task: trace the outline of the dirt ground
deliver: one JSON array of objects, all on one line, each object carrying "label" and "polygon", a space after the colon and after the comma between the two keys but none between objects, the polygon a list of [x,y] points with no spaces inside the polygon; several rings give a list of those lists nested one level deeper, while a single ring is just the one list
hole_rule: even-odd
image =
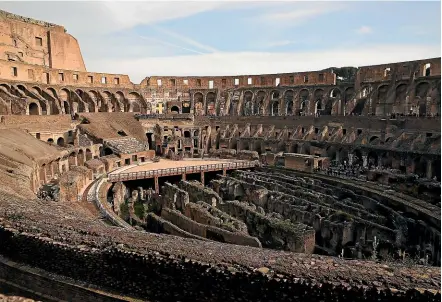
[{"label": "dirt ground", "polygon": [[193,160],[185,161],[187,160],[179,161],[174,161],[165,159],[161,159],[160,162],[154,163],[149,163],[138,166],[133,167],[129,169],[123,171],[120,173],[128,173],[133,172],[148,171],[161,169],[182,167],[197,166],[213,164],[218,164],[236,162],[234,161],[225,161],[203,160]]}]

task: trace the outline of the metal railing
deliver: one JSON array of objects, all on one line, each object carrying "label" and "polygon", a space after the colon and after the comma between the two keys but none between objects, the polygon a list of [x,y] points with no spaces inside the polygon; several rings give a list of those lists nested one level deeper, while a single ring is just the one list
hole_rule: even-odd
[{"label": "metal railing", "polygon": [[248,161],[246,162],[223,163],[217,164],[213,164],[194,166],[161,169],[148,171],[131,172],[127,173],[110,174],[108,177],[108,182],[126,181],[131,180],[152,178],[154,177],[169,176],[202,172],[206,172],[224,170],[224,169],[229,170],[235,169],[250,168],[254,167],[258,164],[257,161]]}]

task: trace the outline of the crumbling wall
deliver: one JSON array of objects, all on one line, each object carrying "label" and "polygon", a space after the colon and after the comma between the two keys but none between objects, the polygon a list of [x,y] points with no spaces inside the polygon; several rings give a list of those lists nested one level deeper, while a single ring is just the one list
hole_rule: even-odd
[{"label": "crumbling wall", "polygon": [[176,226],[185,231],[194,235],[205,238],[222,242],[240,245],[245,245],[257,247],[261,247],[261,244],[257,238],[242,234],[229,232],[225,230],[218,228],[214,226],[206,225],[196,222],[187,217],[180,212],[179,211],[167,208],[163,208],[161,212],[161,217],[168,221],[172,222]]},{"label": "crumbling wall", "polygon": [[[288,250],[296,252],[311,253],[314,251],[314,240],[312,245],[311,237],[314,237],[314,230],[309,228],[303,224],[294,224],[289,221],[286,221],[268,217],[261,213],[256,212],[254,208],[244,203],[237,201],[225,201],[224,204],[218,205],[218,208],[236,218],[243,220],[246,224],[251,235],[256,237],[262,242],[265,247]],[[310,240],[305,240],[307,235]]]},{"label": "crumbling wall", "polygon": [[180,181],[179,187],[185,191],[189,194],[189,200],[193,202],[203,201],[211,205],[216,207],[216,205],[222,202],[221,198],[216,192],[209,188],[196,181]]}]

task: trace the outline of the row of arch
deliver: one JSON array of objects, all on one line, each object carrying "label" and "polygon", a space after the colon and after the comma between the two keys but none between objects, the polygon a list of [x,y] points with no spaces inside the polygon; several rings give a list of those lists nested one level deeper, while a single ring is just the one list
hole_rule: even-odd
[{"label": "row of arch", "polygon": [[[16,85],[0,84],[0,97],[14,101],[22,102],[24,99],[26,106],[26,114],[33,115],[68,114],[87,112],[145,112],[151,109],[151,104],[146,102],[142,96],[137,92],[129,92],[126,96],[121,90],[114,93],[107,91],[90,90],[62,88],[58,91],[51,87],[47,88],[43,88],[36,86],[29,88],[22,84]],[[16,112],[3,112],[3,114],[13,114]],[[2,111],[13,111],[6,108]]]},{"label": "row of arch", "polygon": [[[53,161],[42,164],[39,170],[39,177],[41,183],[47,183],[55,177],[55,176],[68,171],[68,167],[73,166],[84,166],[85,162],[94,158],[93,152],[90,148],[78,149],[80,150],[73,151],[64,157],[60,157]],[[67,159],[67,166],[61,162]],[[65,140],[62,138],[58,138],[57,143],[58,144],[60,140]]]},{"label": "row of arch", "polygon": [[375,88],[368,86],[363,86],[359,97],[364,99],[371,97],[375,98],[375,102],[371,104],[369,113],[378,115],[382,114],[399,113],[423,115],[430,113],[440,113],[440,101],[441,97],[440,82],[435,83],[431,83],[427,81],[421,81],[412,86],[405,82],[398,83],[394,86],[387,84],[381,84]]}]

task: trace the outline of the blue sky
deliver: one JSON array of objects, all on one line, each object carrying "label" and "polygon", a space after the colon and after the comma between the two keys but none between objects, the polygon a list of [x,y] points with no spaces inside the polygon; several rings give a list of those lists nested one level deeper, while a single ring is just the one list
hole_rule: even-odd
[{"label": "blue sky", "polygon": [[0,2],[0,8],[15,13],[63,25],[79,41],[87,69],[91,71],[129,74],[133,83],[139,83],[144,77],[152,75],[222,75],[288,72],[316,70],[333,66],[360,66],[441,56],[441,5],[439,1],[399,2],[370,1],[346,2],[333,1],[319,2],[314,1],[294,2],[259,2],[253,1],[231,2],[224,1],[212,2],[207,1],[183,2],[103,2]]}]

